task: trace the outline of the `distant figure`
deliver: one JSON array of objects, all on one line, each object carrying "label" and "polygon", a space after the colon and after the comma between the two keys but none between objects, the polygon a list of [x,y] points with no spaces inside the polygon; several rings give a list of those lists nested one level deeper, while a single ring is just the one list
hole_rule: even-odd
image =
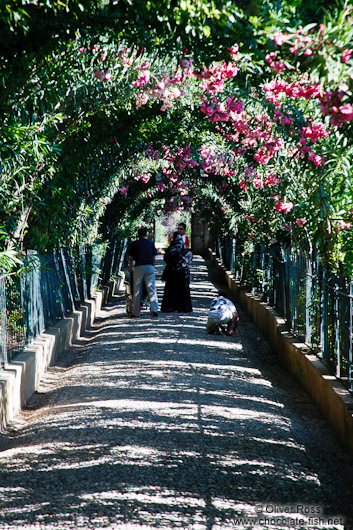
[{"label": "distant figure", "polygon": [[[177,230],[180,235],[181,235],[184,243],[189,249],[190,246],[189,239],[185,232],[186,230],[186,224],[182,222],[178,224]],[[170,233],[168,236],[168,244],[170,245],[172,241],[174,233]]]},{"label": "distant figure", "polygon": [[[131,243],[129,254],[129,270],[132,275],[133,271],[133,302],[131,316],[138,318],[140,315],[141,300],[143,283],[145,283],[149,298],[152,316],[158,317],[158,301],[155,284],[155,258],[157,251],[153,242],[147,239],[147,228],[139,228],[138,233],[138,240]],[[135,265],[133,270],[134,261]]]},{"label": "distant figure", "polygon": [[221,335],[225,334],[229,335],[233,335],[237,333],[239,318],[235,305],[220,292],[218,297],[211,302],[207,323],[207,334],[216,334]]},{"label": "distant figure", "polygon": [[186,224],[182,222],[178,224],[177,230],[178,232],[182,237],[184,243],[189,249],[190,244],[189,243],[189,239],[187,235],[185,234],[186,228]]},{"label": "distant figure", "polygon": [[166,251],[164,255],[164,259],[166,266],[163,272],[162,280],[166,282],[164,292],[161,308],[162,312],[191,312],[192,308],[190,292],[190,274],[189,265],[193,257],[192,253],[184,243],[179,232],[175,232],[171,244]]}]

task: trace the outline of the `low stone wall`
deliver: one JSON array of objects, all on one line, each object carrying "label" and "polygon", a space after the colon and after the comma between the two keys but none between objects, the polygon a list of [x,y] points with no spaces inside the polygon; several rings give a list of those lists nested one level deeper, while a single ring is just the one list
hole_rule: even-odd
[{"label": "low stone wall", "polygon": [[112,296],[123,288],[123,278],[118,277],[116,281],[114,279],[92,298],[87,300],[76,310],[40,335],[0,371],[0,428],[2,433],[10,424],[39,386],[39,382],[49,366],[53,364],[60,354],[73,344],[82,336],[84,332],[92,326],[96,317],[103,306],[108,303]]},{"label": "low stone wall", "polygon": [[326,419],[330,422],[337,434],[343,446],[353,455],[353,396],[333,374],[321,360],[321,359],[312,353],[308,346],[302,343],[287,329],[284,319],[271,307],[247,291],[239,287],[232,273],[224,268],[221,262],[210,249],[208,255],[223,275],[224,279],[233,295],[247,314],[267,339],[276,353],[281,364],[292,373],[311,397]]}]

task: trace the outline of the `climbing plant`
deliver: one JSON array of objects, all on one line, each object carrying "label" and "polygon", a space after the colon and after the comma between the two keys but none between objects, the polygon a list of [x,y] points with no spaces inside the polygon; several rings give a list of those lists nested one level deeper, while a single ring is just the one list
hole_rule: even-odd
[{"label": "climbing plant", "polygon": [[[324,2],[230,2],[178,0],[148,1],[136,7],[133,2],[54,1],[28,5],[19,0],[7,0],[0,9],[0,33],[8,43],[1,52],[1,168],[0,223],[6,236],[1,242],[2,247],[48,248],[63,244],[88,243],[99,237],[108,241],[119,233],[126,233],[145,216],[183,208],[200,212],[215,233],[233,231],[244,243],[244,249],[251,252],[254,241],[278,242],[308,252],[317,245],[326,264],[351,271],[353,260],[350,224],[353,220],[352,177],[352,5],[344,2],[333,8]],[[40,16],[45,22],[38,28]]]}]

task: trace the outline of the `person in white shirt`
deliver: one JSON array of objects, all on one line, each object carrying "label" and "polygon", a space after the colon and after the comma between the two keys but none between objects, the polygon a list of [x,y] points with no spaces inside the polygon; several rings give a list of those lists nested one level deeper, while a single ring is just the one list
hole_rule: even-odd
[{"label": "person in white shirt", "polygon": [[218,297],[211,302],[207,323],[207,334],[222,334],[233,335],[237,333],[239,318],[235,305],[229,299],[224,296],[224,293],[220,292]]}]

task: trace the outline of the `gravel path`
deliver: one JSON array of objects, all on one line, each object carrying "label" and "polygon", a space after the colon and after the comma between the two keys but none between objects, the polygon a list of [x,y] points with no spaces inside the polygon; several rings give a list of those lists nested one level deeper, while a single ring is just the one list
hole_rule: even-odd
[{"label": "gravel path", "polygon": [[[3,436],[0,457],[0,529],[110,529],[133,530],[182,528],[192,530],[323,528],[335,529],[352,528],[353,463],[338,444],[332,431],[308,397],[279,365],[268,344],[240,310],[239,334],[235,337],[207,336],[205,332],[206,316],[210,301],[219,286],[212,265],[197,257],[193,263],[192,298],[195,312],[188,314],[161,314],[157,320],[144,313],[140,320],[126,318],[123,296],[114,298],[114,302],[103,310],[94,328],[49,371],[42,383],[42,388],[7,437]],[[160,303],[163,285],[158,283]],[[163,268],[160,261],[158,276]]]}]

